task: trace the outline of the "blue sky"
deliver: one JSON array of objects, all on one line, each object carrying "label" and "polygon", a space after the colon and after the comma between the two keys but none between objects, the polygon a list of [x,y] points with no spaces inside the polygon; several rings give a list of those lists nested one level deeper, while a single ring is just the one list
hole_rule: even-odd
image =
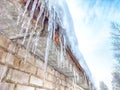
[{"label": "blue sky", "polygon": [[113,67],[114,61],[115,61],[112,55],[112,48],[110,34],[111,28],[110,26],[112,21],[120,23],[120,1],[118,0],[66,0],[68,4],[69,9],[73,19],[76,35],[78,39],[80,51],[81,51],[91,71],[97,86],[98,88],[99,81],[103,81],[108,85],[110,90],[111,90],[111,74]]}]

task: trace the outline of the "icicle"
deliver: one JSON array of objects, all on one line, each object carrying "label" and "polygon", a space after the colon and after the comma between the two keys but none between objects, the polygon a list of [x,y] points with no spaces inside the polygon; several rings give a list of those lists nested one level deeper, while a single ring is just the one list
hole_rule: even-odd
[{"label": "icicle", "polygon": [[[35,30],[37,26],[41,16],[42,16],[45,6],[44,2],[42,2],[40,7],[40,11],[38,15],[37,20],[35,26]],[[40,1],[41,1],[42,0],[40,0]]]},{"label": "icicle", "polygon": [[[37,0],[34,0],[31,12],[30,13],[30,20],[29,18],[28,23],[25,34],[22,44],[24,44],[27,34],[29,29],[30,23],[33,18],[34,12],[37,4]],[[28,39],[30,40],[32,39]],[[32,34],[31,35],[32,37]],[[31,41],[29,41],[29,42],[30,42]]]},{"label": "icicle", "polygon": [[66,61],[66,68],[68,68],[68,63],[69,63],[67,59]]},{"label": "icicle", "polygon": [[38,0],[38,3],[36,9],[38,9],[38,8],[42,2],[44,0]]},{"label": "icicle", "polygon": [[63,45],[61,39],[62,38],[59,38],[60,44],[60,63],[64,62],[63,61]]},{"label": "icicle", "polygon": [[64,43],[63,46],[63,53],[65,56],[66,52],[66,39],[64,35],[63,36]]},{"label": "icicle", "polygon": [[21,26],[21,30],[20,30],[19,34],[22,34],[25,27],[26,21],[25,19]]},{"label": "icicle", "polygon": [[28,55],[27,54],[29,51],[29,47],[32,37],[34,33],[33,29],[31,33],[30,34],[30,35],[26,48],[25,60],[24,61],[26,62]]},{"label": "icicle", "polygon": [[30,17],[30,21],[32,19],[34,14],[37,3],[37,0],[34,0],[31,12]]},{"label": "icicle", "polygon": [[71,63],[69,68],[72,73],[72,66]]},{"label": "icicle", "polygon": [[49,53],[51,45],[52,35],[52,30],[50,30],[48,35],[46,48],[45,54],[45,58],[44,61],[45,59],[44,66],[44,81],[46,78],[46,71],[48,60]]},{"label": "icicle", "polygon": [[26,31],[22,42],[22,46],[24,44],[26,37],[28,33],[28,28],[27,26]]},{"label": "icicle", "polygon": [[73,90],[75,89],[76,79],[76,73],[74,67],[73,70],[73,76],[74,74],[73,81]]},{"label": "icicle", "polygon": [[21,21],[21,23],[23,19],[25,15],[25,14],[27,11],[29,5],[31,1],[32,0],[27,0],[27,2],[24,8],[24,10]]},{"label": "icicle", "polygon": [[74,77],[72,80],[73,87],[72,90],[75,90],[75,86]]},{"label": "icicle", "polygon": [[55,20],[56,17],[55,12],[56,14],[55,10],[56,0],[52,1],[54,2],[53,5],[54,3],[53,7],[53,11],[52,9],[53,13],[53,17],[52,15],[53,21],[53,33],[54,35],[53,35],[55,38],[55,33],[56,25],[56,18]]},{"label": "icicle", "polygon": [[55,84],[55,90],[59,90],[59,88],[60,82],[58,77]]},{"label": "icicle", "polygon": [[80,80],[78,72],[77,75],[77,82],[81,81]]},{"label": "icicle", "polygon": [[20,22],[20,18],[22,14],[22,10],[21,12],[20,8],[18,8],[18,14],[19,14],[17,18],[17,24],[18,26]]},{"label": "icicle", "polygon": [[60,52],[61,51],[57,50],[57,62],[59,68],[60,66]]},{"label": "icicle", "polygon": [[77,84],[77,72],[75,70],[75,84]]},{"label": "icicle", "polygon": [[32,38],[34,34],[34,31],[32,29],[32,33],[31,31],[30,35],[27,45],[26,50],[29,51],[29,46],[31,42]]},{"label": "icicle", "polygon": [[75,83],[75,77],[76,79],[75,72],[74,68],[73,67],[73,73],[74,77],[73,78]]},{"label": "icicle", "polygon": [[35,42],[34,47],[33,53],[35,54],[37,46],[38,46],[39,36],[41,31],[39,31],[39,33],[38,31],[35,39],[35,40],[34,44]]}]

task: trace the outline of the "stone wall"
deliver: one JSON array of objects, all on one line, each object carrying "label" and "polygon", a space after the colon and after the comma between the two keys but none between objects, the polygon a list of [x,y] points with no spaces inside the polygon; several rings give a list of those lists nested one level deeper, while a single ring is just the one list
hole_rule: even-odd
[{"label": "stone wall", "polygon": [[44,73],[43,66],[43,61],[39,58],[31,53],[27,53],[28,55],[28,56],[25,63],[24,59],[26,52],[24,48],[24,47],[21,46],[10,40],[5,36],[1,34],[0,35],[0,82],[0,90],[83,90],[82,88],[76,85],[73,85],[71,81],[67,77],[60,73],[50,66],[47,67],[46,79],[44,83],[43,80],[44,80],[44,76],[43,71]]}]

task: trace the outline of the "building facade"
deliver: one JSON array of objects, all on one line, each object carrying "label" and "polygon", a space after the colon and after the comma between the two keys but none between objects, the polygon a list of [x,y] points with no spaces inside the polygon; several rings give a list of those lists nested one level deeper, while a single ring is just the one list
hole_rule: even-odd
[{"label": "building facade", "polygon": [[[0,14],[1,12],[0,19],[0,71],[0,90],[92,90],[94,86],[92,82],[89,78],[84,69],[80,64],[75,56],[68,43],[67,41],[64,48],[64,44],[65,40],[64,38],[64,34],[60,32],[62,28],[60,24],[56,21],[57,23],[54,33],[52,31],[52,38],[48,38],[51,34],[49,34],[49,26],[50,16],[47,9],[41,10],[43,9],[39,9],[40,8],[39,4],[42,5],[42,3],[40,3],[36,0],[31,0],[26,10],[27,10],[25,15],[21,15],[22,11],[25,12],[24,8],[27,4],[28,0],[1,0],[0,7],[1,7]],[[27,19],[29,24],[29,21],[30,17],[32,17],[29,26],[30,31],[29,29],[28,33],[26,29],[27,24],[20,23],[20,20],[27,21]],[[27,14],[30,13],[34,9],[33,4],[34,6],[35,2],[36,1],[36,8],[38,5],[38,9],[36,9],[33,14]],[[37,24],[39,24],[38,26],[34,26],[36,25],[37,19],[39,16],[39,12],[43,12]],[[55,20],[60,21],[56,13],[55,19],[53,18]],[[35,28],[35,32],[32,32],[33,28]],[[47,43],[50,39],[52,43]],[[20,16],[22,17],[19,21]],[[41,30],[40,34],[39,30]],[[16,21],[19,20],[18,22]],[[19,23],[21,24],[16,24]],[[19,31],[21,30],[22,32]],[[36,42],[37,39],[37,44]]]}]

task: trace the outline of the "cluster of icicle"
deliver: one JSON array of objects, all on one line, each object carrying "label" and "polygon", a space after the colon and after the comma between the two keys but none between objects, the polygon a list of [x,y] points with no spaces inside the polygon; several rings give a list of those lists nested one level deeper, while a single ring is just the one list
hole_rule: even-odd
[{"label": "cluster of icicle", "polygon": [[[26,4],[25,4],[23,12],[21,12],[19,8],[18,10],[20,11],[20,14],[19,13],[17,24],[20,25],[21,25],[21,29],[19,33],[22,34],[24,33],[24,37],[22,43],[23,44],[25,44],[25,42],[27,38],[28,33],[30,34],[29,37],[27,41],[28,41],[26,47],[26,51],[25,62],[27,57],[27,52],[31,51],[30,50],[30,46],[31,42],[33,44],[32,47],[32,51],[35,55],[37,47],[41,32],[41,28],[40,30],[36,30],[38,25],[39,25],[39,21],[42,17],[42,23],[44,23],[45,16],[49,17],[48,18],[48,34],[46,48],[45,58],[44,65],[44,75],[45,73],[44,77],[46,75],[45,72],[46,74],[46,69],[48,61],[49,52],[52,44],[55,43],[53,39],[54,39],[55,35],[55,31],[57,27],[58,23],[61,28],[61,29],[60,33],[59,38],[60,45],[57,51],[58,53],[57,52],[58,62],[58,66],[59,68],[60,64],[63,64],[70,68],[70,71],[72,71],[74,75],[73,84],[77,83],[79,80],[79,75],[76,71],[72,66],[73,65],[68,66],[68,60],[65,61],[64,59],[66,58],[64,58],[66,51],[66,40],[64,32],[65,28],[62,28],[63,26],[62,18],[61,17],[62,13],[61,9],[59,12],[58,8],[59,9],[55,4],[58,2],[55,0],[34,0],[32,6],[31,10],[29,14],[29,16],[26,20],[26,16],[28,13],[28,7],[30,4],[31,0],[27,0]],[[31,22],[33,18],[35,11],[36,10],[37,10],[39,6],[40,10],[35,23],[33,28],[32,29],[31,31],[31,26],[33,26]],[[62,44],[62,39],[60,38],[63,38],[63,42]],[[41,16],[44,15],[43,17]],[[34,39],[33,37],[34,35]],[[66,65],[65,63],[66,61]]]}]

